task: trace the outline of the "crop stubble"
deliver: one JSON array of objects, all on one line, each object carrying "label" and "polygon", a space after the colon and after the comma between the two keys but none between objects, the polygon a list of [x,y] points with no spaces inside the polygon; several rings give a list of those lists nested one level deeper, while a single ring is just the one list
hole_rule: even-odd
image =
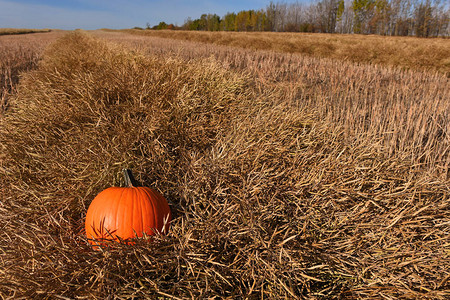
[{"label": "crop stubble", "polygon": [[[448,79],[443,75],[415,72],[279,53],[247,51],[228,47],[102,32],[101,37],[122,45],[107,43],[78,32],[67,36],[47,50],[37,70],[24,74],[5,117],[0,120],[0,166],[2,189],[0,208],[2,221],[1,244],[0,294],[6,296],[45,297],[149,297],[206,298],[216,296],[224,298],[300,298],[304,297],[365,298],[419,298],[442,299],[448,297],[449,258],[448,111]],[[88,204],[100,190],[119,182],[120,169],[132,166],[143,183],[158,188],[171,203],[174,219],[169,235],[157,237],[151,245],[141,240],[135,246],[115,245],[102,252],[92,251],[79,231]]]}]

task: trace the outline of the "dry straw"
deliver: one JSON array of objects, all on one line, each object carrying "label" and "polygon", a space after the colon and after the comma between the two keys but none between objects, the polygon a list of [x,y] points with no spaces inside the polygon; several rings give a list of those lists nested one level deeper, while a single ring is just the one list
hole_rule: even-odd
[{"label": "dry straw", "polygon": [[450,57],[449,53],[450,43],[449,38],[441,38],[429,39],[409,37],[397,37],[374,35],[338,34],[297,33],[263,32],[218,32],[196,31],[150,30],[121,30],[125,32],[140,36],[166,38],[228,46],[257,50],[268,50],[286,53],[295,53],[315,57],[329,58],[367,64],[376,64],[392,66],[405,69],[437,71],[450,77]]},{"label": "dry straw", "polygon": [[44,33],[52,31],[49,29],[34,29],[16,28],[0,28],[0,35],[14,35],[23,34],[40,33]]},{"label": "dry straw", "polygon": [[[253,77],[257,91],[269,93],[276,91],[279,102],[288,102],[297,109],[313,112],[317,120],[340,124],[349,138],[362,138],[382,145],[389,154],[413,161],[414,165],[446,179],[450,179],[450,141],[448,133],[450,129],[450,91],[447,77],[441,75],[425,72],[405,72],[395,68],[344,63],[340,60],[318,59],[303,56],[264,51],[252,51],[213,44],[126,35],[115,32],[102,32],[97,34],[104,38],[136,47],[148,53],[163,55],[177,55],[189,60],[194,60],[200,57],[213,57],[225,67],[238,72],[244,71]],[[369,37],[365,43],[369,45],[374,37]],[[425,60],[433,60],[430,56]],[[409,39],[411,44],[415,39]]]},{"label": "dry straw", "polygon": [[5,32],[12,34],[18,30],[0,29],[0,113],[0,118],[1,118],[8,105],[7,104],[8,95],[14,92],[19,79],[20,72],[25,72],[36,67],[41,54],[46,45],[53,41],[63,33],[59,32],[55,32],[43,34],[12,36],[2,36]]},{"label": "dry straw", "polygon": [[[66,36],[48,48],[37,69],[24,75],[5,117],[0,120],[0,225],[0,295],[5,298],[134,298],[203,299],[212,297],[234,299],[359,298],[384,299],[405,298],[444,299],[450,296],[448,289],[450,257],[448,240],[450,211],[448,179],[429,165],[419,168],[401,146],[389,146],[389,141],[363,126],[351,129],[347,119],[339,120],[337,112],[359,114],[364,108],[345,110],[365,97],[380,101],[411,94],[395,78],[427,88],[435,85],[435,90],[419,91],[419,96],[432,93],[430,107],[447,92],[438,86],[446,78],[318,60],[261,53],[257,54],[214,48],[216,58],[187,58],[195,50],[173,48],[178,57],[165,50],[144,52],[145,42],[129,39],[127,49],[77,32]],[[107,187],[118,184],[122,167],[132,167],[142,184],[158,188],[170,202],[174,217],[169,235],[157,237],[151,244],[140,240],[135,246],[115,244],[103,251],[93,251],[80,233],[86,208],[97,193]],[[395,116],[377,124],[391,124],[405,112],[399,103]],[[382,116],[374,104],[371,108],[375,120]],[[395,83],[392,91],[384,80],[390,78]],[[402,138],[403,129],[393,129]],[[130,50],[134,42],[141,50]],[[445,117],[443,131],[449,128]],[[360,82],[361,78],[375,80]],[[372,75],[376,71],[381,79]]]}]

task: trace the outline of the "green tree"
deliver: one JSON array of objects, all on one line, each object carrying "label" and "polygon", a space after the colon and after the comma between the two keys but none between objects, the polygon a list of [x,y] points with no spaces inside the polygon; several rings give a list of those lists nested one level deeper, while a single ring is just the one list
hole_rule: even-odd
[{"label": "green tree", "polygon": [[345,4],[344,0],[340,0],[339,2],[338,0],[337,11],[337,15],[336,13],[337,21],[341,21],[342,19],[343,14],[345,10]]},{"label": "green tree", "polygon": [[236,16],[236,20],[235,22],[237,31],[248,31],[248,26],[250,23],[249,12],[247,11],[240,11]]},{"label": "green tree", "polygon": [[208,14],[206,17],[206,27],[208,31],[219,31],[220,29],[220,21],[221,21],[220,17],[216,14]]},{"label": "green tree", "polygon": [[429,1],[428,0],[424,3],[420,3],[416,9],[415,12],[415,26],[416,36],[423,37],[428,37],[432,34],[431,33],[433,22],[433,9]]},{"label": "green tree", "polygon": [[228,13],[222,18],[221,23],[221,29],[225,31],[235,31],[236,29],[235,23],[236,21],[236,14],[234,13]]},{"label": "green tree", "polygon": [[337,23],[339,16],[342,16],[343,10],[345,9],[343,0],[322,0],[317,3],[316,9],[318,16],[318,24],[321,32],[331,33],[335,33]]},{"label": "green tree", "polygon": [[168,28],[168,24],[167,24],[164,22],[160,22],[159,24],[153,27],[153,29],[159,30],[166,29]]},{"label": "green tree", "polygon": [[391,6],[388,0],[376,0],[374,4],[375,7],[373,16],[369,23],[370,28],[372,33],[380,34],[385,35],[389,34],[389,26],[391,15]]},{"label": "green tree", "polygon": [[353,10],[354,14],[354,33],[370,33],[369,26],[369,21],[373,15],[375,4],[375,0],[353,0],[352,5]]},{"label": "green tree", "polygon": [[274,4],[272,0],[269,5],[266,8],[266,16],[265,31],[275,31],[277,18],[277,12],[275,4]]},{"label": "green tree", "polygon": [[255,14],[257,19],[256,26],[255,30],[260,31],[264,31],[266,25],[267,19],[265,12],[262,10],[258,10]]}]

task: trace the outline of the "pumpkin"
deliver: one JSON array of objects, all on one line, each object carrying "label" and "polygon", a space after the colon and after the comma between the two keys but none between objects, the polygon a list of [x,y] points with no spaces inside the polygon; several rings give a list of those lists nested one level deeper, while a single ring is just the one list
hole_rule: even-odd
[{"label": "pumpkin", "polygon": [[139,187],[130,169],[123,169],[126,187],[111,187],[104,190],[97,195],[89,206],[86,216],[85,225],[85,230],[90,244],[95,245],[104,245],[104,242],[115,241],[119,242],[132,243],[131,239],[144,236],[144,234],[149,236],[158,233],[167,233],[171,219],[171,211],[165,198],[157,191],[148,187]]}]

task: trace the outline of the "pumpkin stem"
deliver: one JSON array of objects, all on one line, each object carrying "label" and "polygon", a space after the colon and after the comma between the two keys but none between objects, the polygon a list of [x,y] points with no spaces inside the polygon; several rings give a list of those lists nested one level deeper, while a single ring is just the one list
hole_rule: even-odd
[{"label": "pumpkin stem", "polygon": [[138,187],[139,185],[137,181],[135,179],[133,175],[131,170],[129,169],[123,169],[123,173],[125,181],[125,185],[128,187]]}]

